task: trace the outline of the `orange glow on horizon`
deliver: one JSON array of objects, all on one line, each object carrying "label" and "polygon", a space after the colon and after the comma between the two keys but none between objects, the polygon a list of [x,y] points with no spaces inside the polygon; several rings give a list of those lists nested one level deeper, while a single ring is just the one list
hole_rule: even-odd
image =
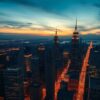
[{"label": "orange glow on horizon", "polygon": [[[54,36],[55,35],[55,31],[53,30],[49,30],[43,29],[39,30],[27,28],[21,28],[23,29],[19,28],[6,28],[2,27],[4,28],[0,28],[0,33],[6,33],[10,34],[8,33],[17,34],[25,34],[34,35],[47,36]],[[61,36],[67,36],[72,35],[72,34],[74,30],[69,28],[64,29],[63,27],[61,30],[62,31],[58,31],[58,35]],[[92,30],[84,32],[83,31],[79,33],[85,35],[89,33],[94,34],[100,31],[100,29],[94,29],[96,30]]]},{"label": "orange glow on horizon", "polygon": [[[55,31],[53,29],[52,31],[48,30],[34,30],[27,28],[22,29],[12,28],[0,28],[0,32],[2,33],[6,33],[10,34],[8,33],[16,34],[14,33],[19,34],[24,34],[35,35],[48,36],[54,36],[55,35]],[[59,36],[63,36],[70,35],[71,32],[72,34],[72,31],[68,29],[67,30],[59,31],[58,34]]]},{"label": "orange glow on horizon", "polygon": [[82,32],[80,33],[85,35],[90,33],[93,34],[97,34],[98,33],[99,34],[100,33],[100,29],[94,29],[96,30],[85,31],[87,32]]},{"label": "orange glow on horizon", "polygon": [[0,28],[0,32],[3,33],[11,33],[16,34],[14,33],[19,34],[27,34],[32,35],[30,34],[35,35],[49,36],[48,35],[49,32],[52,36],[52,34],[50,32],[43,30],[34,30],[26,28],[24,29],[10,28]]}]

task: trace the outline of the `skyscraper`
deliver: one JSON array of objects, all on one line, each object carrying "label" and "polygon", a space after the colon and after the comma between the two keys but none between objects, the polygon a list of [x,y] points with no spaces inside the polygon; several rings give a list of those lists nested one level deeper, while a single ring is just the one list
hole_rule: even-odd
[{"label": "skyscraper", "polygon": [[54,38],[54,42],[55,46],[58,46],[59,42],[58,35],[58,30],[56,29]]},{"label": "skyscraper", "polygon": [[81,45],[82,47],[81,43],[78,30],[77,29],[77,18],[76,20],[75,31],[73,33],[71,44],[71,48],[70,55],[71,63],[69,71],[80,71],[81,70],[82,58],[82,52],[81,54],[82,49],[81,51],[82,48]]},{"label": "skyscraper", "polygon": [[71,53],[70,51],[71,55],[71,63],[70,70],[73,69],[74,70],[75,69],[76,70],[80,70],[81,66],[81,54],[82,56],[81,51],[81,45],[80,41],[79,32],[77,30],[77,18],[76,20],[75,31],[73,33],[72,40],[71,44],[72,42],[71,47]]},{"label": "skyscraper", "polygon": [[71,62],[67,75],[68,73],[69,78],[68,87],[68,91],[72,91],[73,93],[73,97],[74,99],[77,92],[79,80],[80,73],[82,66],[82,54],[83,56],[82,51],[82,47],[80,39],[78,30],[77,29],[77,18],[76,21],[75,30],[74,30],[71,42],[71,46],[70,57]]},{"label": "skyscraper", "polygon": [[47,47],[46,54],[46,59],[45,57],[46,61],[45,74],[46,88],[46,100],[54,100],[55,86],[55,72],[54,59],[52,49],[49,47]]},{"label": "skyscraper", "polygon": [[62,50],[58,36],[58,30],[56,29],[54,38],[54,42],[52,50],[53,52],[53,56],[55,69],[55,76],[56,74],[55,78],[57,79],[57,77],[63,67],[63,55]]},{"label": "skyscraper", "polygon": [[44,44],[40,43],[39,47],[38,45],[38,50],[39,64],[39,68],[40,74],[39,72],[41,80],[43,83],[44,85],[45,83],[45,54],[46,48]]},{"label": "skyscraper", "polygon": [[75,78],[75,80],[77,80],[79,76],[79,72],[81,69],[81,62],[80,64],[81,60],[80,55],[81,57],[80,50],[80,45],[79,41],[80,43],[79,38],[79,32],[77,30],[77,18],[76,20],[75,31],[73,33],[72,40],[71,44],[72,42],[71,47],[71,53],[70,51],[71,55],[71,64],[69,69],[70,77],[71,79]]},{"label": "skyscraper", "polygon": [[22,73],[20,69],[21,68],[9,68],[9,67],[5,70],[4,74],[4,78],[5,92],[5,100],[24,100],[24,92],[23,85],[23,81],[21,73]]},{"label": "skyscraper", "polygon": [[24,90],[23,86],[24,78],[24,66],[23,61],[24,63],[23,59],[24,55],[23,54],[23,50],[21,49],[17,50],[15,50],[9,51],[9,56],[8,54],[9,58],[9,63],[7,67],[4,72],[4,82],[5,88],[4,86],[5,90],[5,100],[24,100]]},{"label": "skyscraper", "polygon": [[[6,55],[7,57],[6,52],[0,52],[0,98],[5,98],[4,97],[4,71],[6,68],[7,62],[6,57]],[[3,99],[0,99],[1,100]]]},{"label": "skyscraper", "polygon": [[40,78],[39,64],[39,57],[35,55],[34,56],[32,59],[32,81],[30,90],[31,92],[31,100],[42,100],[42,86]]},{"label": "skyscraper", "polygon": [[25,46],[24,53],[25,66],[25,70],[26,74],[25,72],[26,80],[30,80],[31,76],[31,63],[32,55],[32,51],[30,46]]}]

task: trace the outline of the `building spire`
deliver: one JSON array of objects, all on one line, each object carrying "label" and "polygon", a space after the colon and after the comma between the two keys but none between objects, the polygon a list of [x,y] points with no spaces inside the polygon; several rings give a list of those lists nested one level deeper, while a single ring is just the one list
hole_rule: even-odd
[{"label": "building spire", "polygon": [[77,17],[76,20],[75,31],[77,31]]},{"label": "building spire", "polygon": [[58,36],[58,31],[56,27],[56,29],[54,39],[55,44],[58,44],[59,41]]},{"label": "building spire", "polygon": [[57,36],[57,31],[58,33],[57,27],[56,29],[55,36]]}]

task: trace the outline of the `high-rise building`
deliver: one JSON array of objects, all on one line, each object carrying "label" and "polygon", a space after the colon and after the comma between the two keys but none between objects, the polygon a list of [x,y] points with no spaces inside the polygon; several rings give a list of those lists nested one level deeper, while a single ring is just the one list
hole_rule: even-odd
[{"label": "high-rise building", "polygon": [[[71,62],[70,66],[69,71],[70,74],[75,72],[78,73],[76,74],[76,78],[78,75],[77,74],[81,71],[81,66],[82,68],[81,64],[82,66],[82,60],[81,56],[82,58],[81,49],[81,44],[80,40],[79,33],[77,30],[77,21],[76,19],[75,32],[74,30],[71,43],[71,47],[70,56]],[[72,74],[71,76],[73,76]],[[74,71],[74,72],[73,72],[73,71]]]},{"label": "high-rise building", "polygon": [[31,76],[31,65],[32,53],[31,47],[27,46],[25,46],[24,51],[24,58],[25,66],[25,70],[26,74],[25,72],[25,78],[26,80],[30,80]]},{"label": "high-rise building", "polygon": [[21,75],[22,73],[21,69],[18,67],[19,68],[15,67],[17,68],[12,68],[8,67],[5,71],[4,74],[4,78],[5,92],[5,100],[24,100],[24,93],[23,89],[24,91],[23,84],[23,78],[22,77],[24,76]]},{"label": "high-rise building", "polygon": [[[91,68],[89,68],[86,76],[85,89],[84,96],[84,100],[99,100],[100,98],[100,74],[98,73],[99,72],[94,69],[96,68],[92,68],[92,71]],[[89,67],[91,67],[90,65]]]},{"label": "high-rise building", "polygon": [[[82,54],[83,56],[82,51],[82,47],[80,39],[78,30],[77,29],[77,21],[76,19],[75,31],[73,33],[71,44],[70,58],[71,62],[69,69],[67,73],[69,77],[68,85],[68,89],[67,87],[68,91],[72,91],[73,95],[74,98],[77,92],[79,80],[79,78],[82,66]],[[71,100],[73,99],[68,99]]]},{"label": "high-rise building", "polygon": [[58,34],[58,30],[56,28],[54,39],[53,49],[52,47],[53,51],[52,49],[53,53],[53,56],[55,69],[55,76],[56,74],[55,78],[57,79],[57,77],[60,73],[63,67],[63,63],[64,65],[63,60],[63,54],[61,46],[59,41]]},{"label": "high-rise building", "polygon": [[82,44],[81,46],[80,36],[78,35],[80,35],[77,29],[77,21],[76,19],[75,31],[73,33],[71,44],[71,53],[70,51],[71,55],[71,61],[70,70],[80,70],[81,68],[82,60],[81,56],[82,58],[82,53],[81,55],[82,49],[81,51],[82,47],[81,49]]},{"label": "high-rise building", "polygon": [[32,61],[31,63],[32,57],[32,46],[28,43],[30,42],[26,42],[24,45],[24,60],[25,68],[24,81],[24,89],[25,99],[30,98],[30,86],[32,79]]},{"label": "high-rise building", "polygon": [[54,42],[55,46],[58,46],[59,44],[58,33],[57,28],[55,34],[54,38]]},{"label": "high-rise building", "polygon": [[[6,52],[1,52],[0,55],[0,98],[5,98],[4,97],[4,71],[6,67],[7,64],[6,55],[7,57]],[[0,99],[1,100],[3,99]]]},{"label": "high-rise building", "polygon": [[9,63],[8,63],[7,67],[4,72],[4,84],[5,96],[5,100],[24,100],[24,90],[23,86],[24,88],[23,82],[24,84],[24,63],[23,65],[24,59],[23,50],[21,48],[18,50],[14,49],[11,51],[9,51],[8,55],[9,59]]},{"label": "high-rise building", "polygon": [[89,64],[87,72],[86,77],[85,87],[84,100],[99,100],[100,98],[100,66],[99,68],[100,64],[99,62],[100,54],[100,45],[95,45],[94,43],[94,48],[91,49],[90,59],[89,60]]},{"label": "high-rise building", "polygon": [[30,89],[31,93],[31,100],[42,100],[42,86],[40,78],[39,64],[39,57],[34,55],[34,57],[32,59],[32,81]]},{"label": "high-rise building", "polygon": [[46,61],[45,74],[46,90],[46,98],[44,99],[49,100],[54,100],[55,86],[55,72],[54,59],[52,49],[49,47],[47,47],[46,52],[46,59],[45,57]]},{"label": "high-rise building", "polygon": [[45,49],[46,51],[45,45],[41,43],[38,47],[38,51],[39,63],[39,68],[40,74],[39,72],[40,76],[41,80],[42,80],[43,84],[45,84]]}]

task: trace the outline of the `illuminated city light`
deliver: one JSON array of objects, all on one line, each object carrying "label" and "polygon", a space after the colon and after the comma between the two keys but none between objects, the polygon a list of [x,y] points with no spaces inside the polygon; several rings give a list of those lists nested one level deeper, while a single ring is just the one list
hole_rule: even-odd
[{"label": "illuminated city light", "polygon": [[69,80],[65,78],[67,77],[65,77],[68,70],[71,62],[70,61],[69,59],[67,66],[63,69],[63,70],[60,76],[58,77],[56,82],[55,83],[55,100],[57,100],[57,94],[60,88],[60,84],[62,80]]},{"label": "illuminated city light", "polygon": [[42,91],[42,96],[43,94],[42,100],[44,100],[46,96],[46,88],[43,88]]},{"label": "illuminated city light", "polygon": [[88,62],[90,54],[90,51],[92,47],[92,42],[91,42],[89,47],[88,48],[86,55],[86,57],[84,59],[82,68],[79,80],[78,93],[75,95],[77,95],[76,98],[77,96],[76,100],[83,100],[83,98],[85,87],[85,82],[87,69]]}]

